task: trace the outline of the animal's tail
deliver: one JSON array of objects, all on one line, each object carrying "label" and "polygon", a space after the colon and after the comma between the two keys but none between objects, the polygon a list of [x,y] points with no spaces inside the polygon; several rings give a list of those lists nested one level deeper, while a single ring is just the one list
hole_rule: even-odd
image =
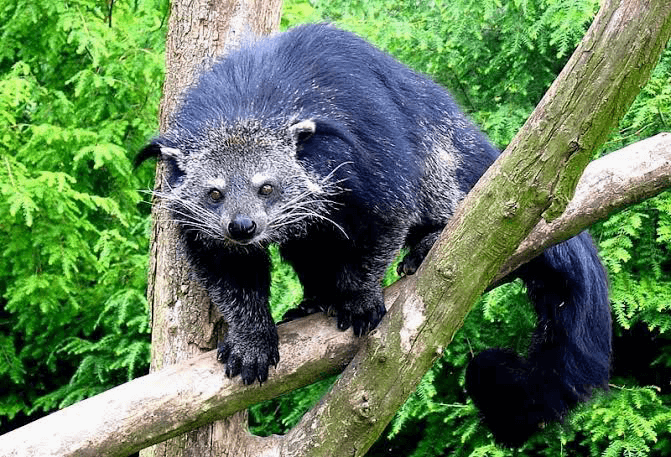
[{"label": "animal's tail", "polygon": [[589,397],[593,387],[607,387],[610,367],[611,345],[611,324],[606,275],[590,236],[585,232],[545,251],[542,255],[520,268],[518,273],[525,283],[538,315],[538,324],[526,359],[507,349],[491,349],[477,355],[468,366],[466,377],[467,390],[480,410],[484,423],[489,427],[498,443],[507,446],[518,447],[543,425],[561,419],[570,408]]}]

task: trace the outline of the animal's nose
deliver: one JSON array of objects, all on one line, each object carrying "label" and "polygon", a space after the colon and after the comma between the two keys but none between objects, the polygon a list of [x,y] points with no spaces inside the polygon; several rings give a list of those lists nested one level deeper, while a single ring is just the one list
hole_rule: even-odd
[{"label": "animal's nose", "polygon": [[228,227],[228,231],[232,239],[239,241],[245,241],[251,239],[254,235],[256,231],[256,224],[253,220],[246,216],[240,215],[236,215],[233,220],[229,223]]}]

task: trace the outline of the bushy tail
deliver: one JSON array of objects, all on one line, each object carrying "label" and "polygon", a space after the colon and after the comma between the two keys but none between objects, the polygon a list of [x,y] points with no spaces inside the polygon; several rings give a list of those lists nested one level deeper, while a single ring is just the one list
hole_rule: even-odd
[{"label": "bushy tail", "polygon": [[545,251],[542,255],[520,268],[518,273],[525,283],[538,315],[538,324],[526,359],[507,349],[491,349],[477,355],[469,365],[466,376],[467,390],[480,410],[485,424],[490,428],[497,443],[518,448],[536,431],[546,423],[562,419],[570,408],[589,397],[593,387],[607,387],[610,367],[611,343],[611,324],[606,275],[590,236],[585,232]]}]

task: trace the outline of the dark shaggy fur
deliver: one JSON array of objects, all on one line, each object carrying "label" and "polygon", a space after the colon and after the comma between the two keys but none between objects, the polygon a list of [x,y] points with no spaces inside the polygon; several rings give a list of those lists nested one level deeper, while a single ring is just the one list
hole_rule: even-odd
[{"label": "dark shaggy fur", "polygon": [[[278,363],[277,334],[268,309],[269,271],[267,244],[278,243],[284,258],[293,264],[304,287],[304,302],[286,317],[291,318],[326,308],[336,312],[338,328],[362,335],[376,327],[385,313],[379,279],[404,244],[410,251],[398,270],[405,274],[414,273],[460,201],[499,153],[461,112],[445,90],[354,35],[324,24],[297,28],[250,45],[226,57],[200,76],[198,83],[188,91],[167,132],[144,149],[137,161],[156,155],[169,164],[170,172],[162,193],[181,229],[182,240],[194,267],[231,328],[218,353],[229,377],[240,374],[244,383],[267,380],[268,366]],[[610,353],[610,321],[605,274],[587,233],[550,249],[517,272],[526,282],[540,321],[526,359],[506,350],[489,350],[475,358],[467,371],[467,388],[499,443],[519,445],[542,424],[561,418],[571,406],[589,396],[591,388],[607,384]]]}]

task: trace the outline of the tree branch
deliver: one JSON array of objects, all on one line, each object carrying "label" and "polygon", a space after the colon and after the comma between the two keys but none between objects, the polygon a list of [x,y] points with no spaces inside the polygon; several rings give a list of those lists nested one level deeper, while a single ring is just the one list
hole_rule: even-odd
[{"label": "tree branch", "polygon": [[[365,339],[358,339],[349,332],[338,332],[332,318],[321,315],[315,315],[279,326],[281,362],[262,386],[245,386],[237,379],[231,380],[225,377],[213,351],[137,379],[59,411],[0,437],[0,456],[124,456],[150,445],[186,432],[214,420],[226,417],[260,401],[272,398],[341,371],[350,362]],[[671,134],[664,133],[612,153],[590,164],[581,179],[574,199],[563,216],[551,225],[569,237],[612,212],[655,195],[671,185]],[[514,268],[541,246],[562,241],[546,223],[540,223],[515,253],[515,260],[506,262],[506,268]],[[385,291],[385,301],[391,309],[408,279],[403,279]],[[279,448],[287,438],[257,438]]]}]

